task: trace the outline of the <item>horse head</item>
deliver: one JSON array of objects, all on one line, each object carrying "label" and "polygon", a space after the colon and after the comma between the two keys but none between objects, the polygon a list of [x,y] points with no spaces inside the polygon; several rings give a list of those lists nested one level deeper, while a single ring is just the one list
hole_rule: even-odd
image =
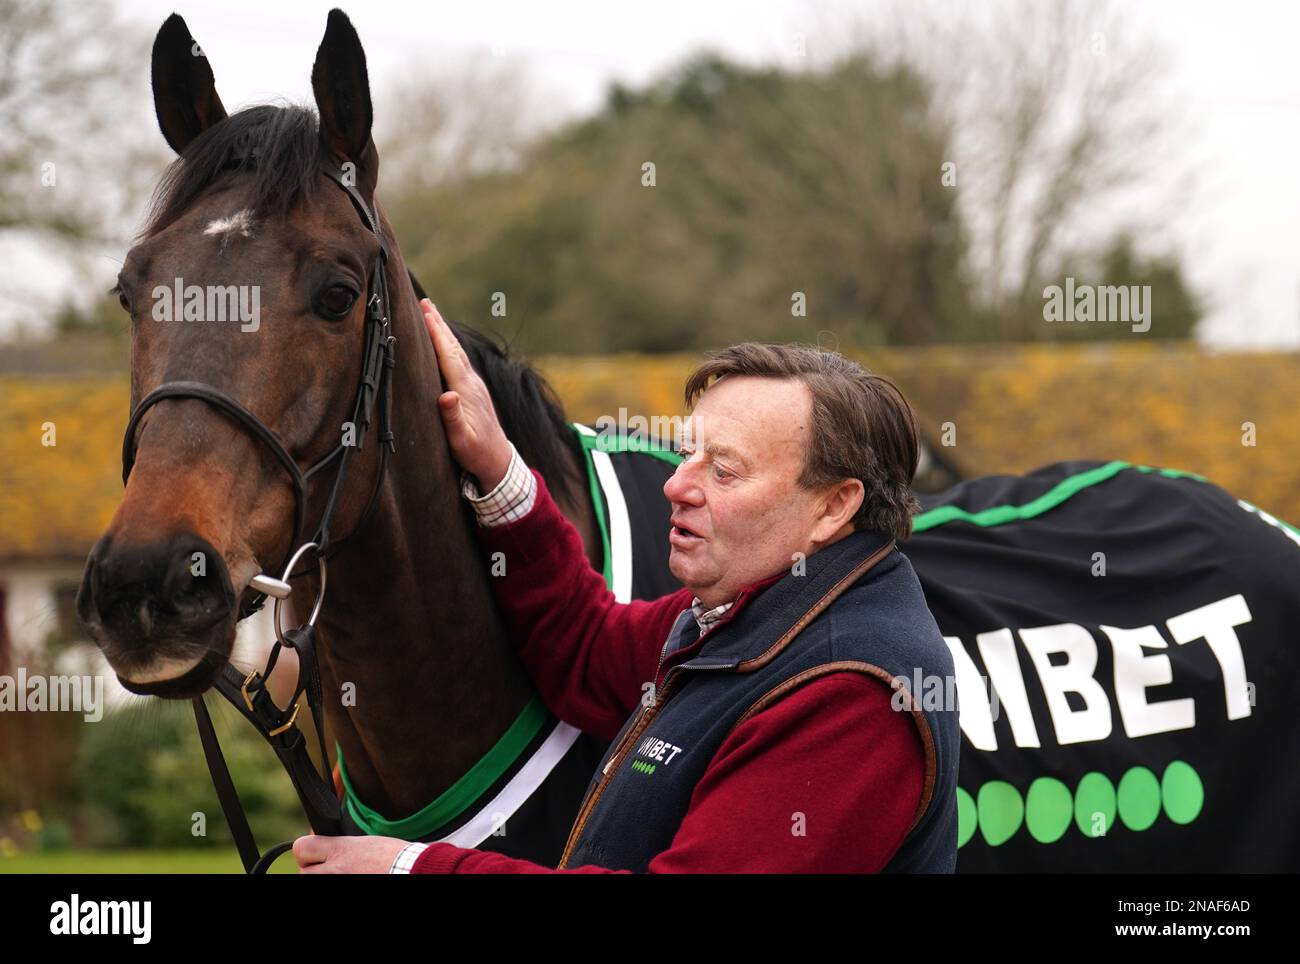
[{"label": "horse head", "polygon": [[[150,217],[124,262],[116,290],[131,319],[132,420],[124,448],[126,489],[121,503],[87,562],[77,602],[80,618],[127,690],[182,699],[207,690],[232,651],[237,620],[257,597],[255,576],[275,569],[316,521],[325,518],[337,538],[360,525],[383,477],[382,439],[358,446],[356,412],[371,413],[382,398],[361,405],[375,292],[388,276],[405,280],[405,270],[374,200],[379,158],[371,136],[372,112],[364,51],[347,16],[333,9],[311,74],[317,112],[301,107],[257,106],[227,116],[207,60],[180,16],[173,15],[161,26],[152,51],[152,76],[156,113],[163,136],[179,156],[158,187]],[[403,315],[415,313],[409,283],[401,291]]]}]

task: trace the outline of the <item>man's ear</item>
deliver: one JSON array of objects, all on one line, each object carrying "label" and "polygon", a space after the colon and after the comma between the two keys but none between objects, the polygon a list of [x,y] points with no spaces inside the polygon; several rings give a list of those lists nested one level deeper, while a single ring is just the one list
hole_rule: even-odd
[{"label": "man's ear", "polygon": [[850,524],[862,505],[865,495],[863,483],[858,479],[845,479],[828,487],[819,502],[820,516],[816,521],[811,537],[814,542],[822,543],[830,539],[846,525]]}]

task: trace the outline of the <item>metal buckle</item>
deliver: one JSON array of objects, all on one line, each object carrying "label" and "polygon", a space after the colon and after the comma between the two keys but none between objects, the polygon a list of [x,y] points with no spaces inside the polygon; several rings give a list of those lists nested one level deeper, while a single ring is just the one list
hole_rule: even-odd
[{"label": "metal buckle", "polygon": [[295,722],[301,706],[301,700],[297,700],[294,705],[292,714],[290,718],[287,722],[276,728],[269,731],[268,735],[273,737],[284,732],[293,726]]},{"label": "metal buckle", "polygon": [[250,713],[254,712],[253,704],[248,692],[248,687],[258,676],[258,672],[255,670],[248,674],[243,683],[240,690],[241,694]]}]

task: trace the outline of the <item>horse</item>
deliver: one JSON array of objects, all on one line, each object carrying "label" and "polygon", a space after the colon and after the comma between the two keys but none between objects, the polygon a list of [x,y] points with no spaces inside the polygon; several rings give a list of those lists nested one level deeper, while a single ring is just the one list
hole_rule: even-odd
[{"label": "horse", "polygon": [[[339,753],[347,829],[451,841],[554,864],[604,745],[556,719],[541,703],[514,652],[492,598],[489,560],[482,559],[434,403],[443,388],[413,283],[375,193],[379,168],[364,50],[345,14],[331,11],[311,75],[317,109],[260,106],[226,116],[209,64],[180,16],[168,17],[154,41],[151,74],[159,129],[180,158],[161,180],[149,219],[125,260],[116,290],[132,320],[131,421],[123,454],[127,475],[122,501],[88,557],[76,604],[83,625],[128,691],[169,698],[195,698],[216,684],[231,653],[237,620],[252,611],[264,569],[294,553],[306,520],[329,520],[328,599],[319,611],[320,689]],[[544,381],[464,325],[455,332],[486,376],[504,425],[526,461],[541,472],[599,568],[610,568],[601,533],[619,538],[607,555],[619,556],[635,534],[597,521],[585,467],[594,455],[607,476],[615,461],[645,461],[666,477],[671,464],[644,452],[596,453],[564,418]],[[257,290],[258,318],[242,322],[159,320],[158,297],[176,291]],[[387,295],[380,363],[366,376],[369,292],[381,283]],[[324,567],[292,573],[295,609],[324,596]],[[657,595],[668,591],[665,545],[659,561],[639,567],[637,591]],[[622,505],[624,518],[668,532],[667,507]],[[374,411],[383,418],[378,443],[345,445]],[[373,211],[374,231],[357,211]]]},{"label": "horse", "polygon": [[[442,383],[417,307],[420,291],[374,198],[378,171],[363,50],[346,16],[333,10],[312,72],[317,111],[257,106],[226,117],[209,68],[180,17],[168,18],[153,47],[154,100],[163,134],[180,156],[119,279],[132,327],[133,461],[122,503],[88,559],[77,609],[127,689],[176,699],[203,694],[218,678],[263,569],[295,550],[295,495],[284,483],[290,471],[248,421],[204,396],[171,395],[140,414],[140,404],[170,379],[217,384],[273,433],[295,465],[318,465],[348,427],[367,328],[360,296],[383,273],[397,358],[391,370],[391,466],[381,444],[358,447],[335,504],[323,475],[306,481],[304,517],[334,514],[329,583],[318,626],[325,711],[337,741],[347,832],[445,840],[553,864],[603,746],[540,707],[491,603],[491,561],[481,558],[434,404]],[[896,680],[923,699],[961,700],[959,871],[1296,869],[1300,843],[1289,816],[1300,791],[1296,774],[1269,763],[1296,758],[1296,665],[1287,646],[1300,576],[1295,530],[1196,476],[1123,463],[1066,462],[1026,475],[976,479],[922,499],[907,553],[956,660],[956,680]],[[618,599],[653,598],[678,588],[666,565],[667,504],[660,491],[677,458],[670,443],[607,435],[570,423],[542,377],[471,326],[452,327],[489,389],[508,436],[543,477]],[[140,293],[183,276],[213,284],[253,278],[269,296],[266,323],[253,332],[146,320]],[[361,206],[330,184],[331,157],[352,164]],[[291,579],[295,598],[321,599],[324,579],[311,566]],[[356,214],[370,201],[388,255]],[[194,553],[209,561],[204,575],[193,574]]]}]

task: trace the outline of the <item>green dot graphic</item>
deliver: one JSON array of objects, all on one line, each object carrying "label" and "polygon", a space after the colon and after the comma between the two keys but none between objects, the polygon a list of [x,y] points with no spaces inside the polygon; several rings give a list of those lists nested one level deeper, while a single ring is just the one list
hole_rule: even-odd
[{"label": "green dot graphic", "polygon": [[1066,832],[1070,824],[1073,810],[1070,791],[1064,783],[1055,778],[1041,777],[1031,783],[1026,798],[1026,826],[1032,836],[1040,843],[1048,844],[1056,841]]},{"label": "green dot graphic", "polygon": [[1144,831],[1154,824],[1159,815],[1161,804],[1161,788],[1156,776],[1148,767],[1132,767],[1124,774],[1119,783],[1117,804],[1120,819],[1127,828],[1134,831]]},{"label": "green dot graphic", "polygon": [[[1101,836],[1108,832],[1113,825],[1116,811],[1116,794],[1113,784],[1105,775],[1094,771],[1084,775],[1079,782],[1075,797],[1075,820],[1076,824],[1085,837],[1093,838]],[[1101,827],[1094,827],[1094,818],[1099,813],[1103,818]]]},{"label": "green dot graphic", "polygon": [[969,792],[959,787],[957,791],[958,833],[958,848],[963,846],[972,838],[978,823],[976,805]]},{"label": "green dot graphic", "polygon": [[1179,824],[1188,824],[1195,820],[1200,813],[1204,803],[1204,788],[1201,780],[1194,768],[1184,761],[1177,760],[1170,763],[1164,773],[1161,783],[1161,787],[1164,810],[1170,820]]},{"label": "green dot graphic", "polygon": [[1020,827],[1024,813],[1024,805],[1019,793],[1012,784],[1002,781],[990,781],[982,786],[979,791],[977,804],[979,828],[989,846],[998,846],[1010,839]]}]

